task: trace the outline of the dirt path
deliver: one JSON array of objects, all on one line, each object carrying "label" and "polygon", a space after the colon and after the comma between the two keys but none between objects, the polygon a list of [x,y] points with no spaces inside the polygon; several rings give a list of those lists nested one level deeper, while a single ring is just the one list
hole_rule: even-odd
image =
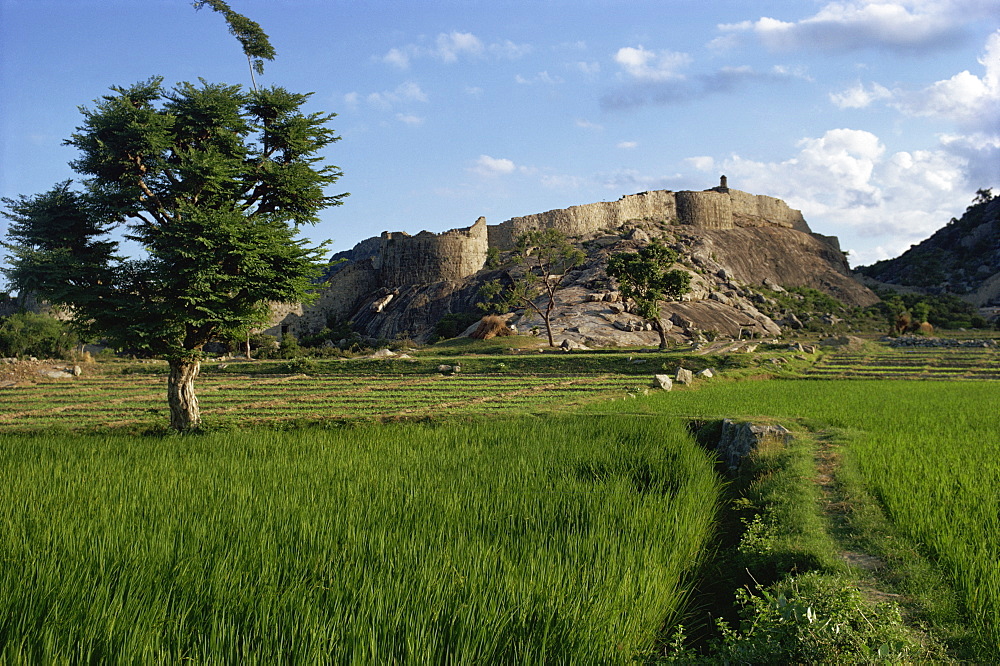
[{"label": "dirt path", "polygon": [[818,446],[814,457],[816,468],[815,481],[821,491],[821,502],[822,510],[828,521],[831,533],[838,545],[838,554],[843,561],[853,568],[861,571],[858,582],[859,589],[874,602],[893,602],[904,606],[908,600],[905,596],[882,590],[881,577],[888,573],[886,561],[865,551],[858,536],[850,525],[851,504],[837,480],[837,471],[841,464],[840,446],[834,440],[834,436],[828,433],[817,433]]}]

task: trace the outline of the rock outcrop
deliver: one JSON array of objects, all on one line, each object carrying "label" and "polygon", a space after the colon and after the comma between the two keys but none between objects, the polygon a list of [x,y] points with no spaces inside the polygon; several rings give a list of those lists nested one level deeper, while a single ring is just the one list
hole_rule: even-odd
[{"label": "rock outcrop", "polygon": [[[675,323],[669,335],[676,339],[689,339],[705,332],[736,337],[744,335],[771,336],[780,334],[778,325],[755,307],[756,290],[764,285],[807,286],[825,291],[849,305],[869,305],[878,299],[853,279],[836,239],[811,233],[802,215],[779,199],[733,190],[723,185],[700,192],[654,191],[625,196],[614,202],[600,202],[511,219],[494,226],[481,217],[472,226],[436,234],[424,231],[413,236],[403,232],[386,232],[337,255],[324,290],[310,307],[276,306],[271,332],[315,333],[332,321],[350,321],[356,330],[372,339],[412,338],[426,341],[442,316],[475,310],[480,285],[505,274],[504,270],[485,267],[491,255],[501,260],[520,234],[532,230],[555,227],[585,249],[587,262],[568,276],[567,286],[558,293],[554,332],[557,340],[590,346],[654,344],[659,338],[643,319],[629,313],[604,270],[609,253],[637,249],[656,237],[672,245],[682,256],[680,267],[692,272],[692,291],[683,302],[666,304],[663,315]],[[527,310],[509,320],[522,333],[540,329],[542,320]]]}]

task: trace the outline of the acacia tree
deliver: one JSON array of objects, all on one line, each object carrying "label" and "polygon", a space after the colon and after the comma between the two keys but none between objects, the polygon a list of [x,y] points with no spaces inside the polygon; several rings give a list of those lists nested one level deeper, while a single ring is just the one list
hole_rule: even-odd
[{"label": "acacia tree", "polygon": [[[514,263],[524,267],[523,273],[516,275],[508,270],[507,275],[509,283],[505,288],[497,279],[487,283],[479,290],[488,307],[491,302],[501,307],[520,305],[533,310],[544,320],[549,346],[555,347],[551,326],[551,314],[555,307],[555,297],[569,271],[583,263],[586,255],[572,244],[560,230],[547,228],[542,230],[530,231],[518,237],[515,246]],[[544,295],[544,305],[540,306],[535,302]]]},{"label": "acacia tree", "polygon": [[[236,85],[182,83],[167,91],[158,77],[127,87],[115,87],[91,109],[83,108],[84,122],[66,142],[81,152],[71,166],[84,177],[82,190],[74,190],[68,181],[38,196],[3,199],[11,224],[5,246],[11,253],[11,268],[5,271],[13,285],[73,310],[75,324],[86,336],[101,335],[117,346],[160,356],[169,362],[168,396],[171,428],[183,431],[198,427],[200,414],[194,388],[203,346],[214,337],[266,321],[269,301],[306,301],[314,279],[319,276],[323,247],[311,247],[297,235],[299,225],[317,222],[320,209],[339,204],[346,193],[328,197],[324,190],[342,175],[338,167],[322,164],[316,153],[339,138],[327,125],[334,114],[305,113],[301,108],[310,96],[275,87],[246,92]],[[106,236],[119,227],[143,249],[136,258],[117,255],[117,243]]]},{"label": "acacia tree", "polygon": [[666,329],[660,313],[660,303],[677,300],[690,290],[691,273],[671,268],[679,256],[674,250],[654,241],[637,252],[626,252],[616,253],[609,257],[606,270],[608,275],[617,279],[622,296],[635,302],[633,312],[650,322],[660,336],[660,350],[667,348]]}]

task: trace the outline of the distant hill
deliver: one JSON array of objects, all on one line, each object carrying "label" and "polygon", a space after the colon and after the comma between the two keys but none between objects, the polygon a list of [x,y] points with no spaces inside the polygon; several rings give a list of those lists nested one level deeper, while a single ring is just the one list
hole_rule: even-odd
[{"label": "distant hill", "polygon": [[899,257],[856,268],[855,272],[883,284],[916,288],[930,294],[955,294],[977,306],[1000,305],[1000,196],[987,189],[977,191],[977,197],[960,219],[953,219],[929,238],[913,246]]}]

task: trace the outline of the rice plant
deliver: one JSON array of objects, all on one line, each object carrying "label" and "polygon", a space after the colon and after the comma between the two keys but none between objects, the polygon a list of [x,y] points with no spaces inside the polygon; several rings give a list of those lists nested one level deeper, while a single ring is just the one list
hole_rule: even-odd
[{"label": "rice plant", "polygon": [[1000,430],[1000,393],[994,383],[977,381],[929,382],[903,381],[771,381],[708,385],[696,391],[667,393],[638,401],[617,402],[592,408],[605,413],[653,413],[702,418],[741,417],[753,419],[765,416],[808,424],[817,428],[840,428],[847,444],[846,451],[894,525],[937,562],[957,589],[985,656],[1000,654]]},{"label": "rice plant", "polygon": [[338,430],[248,431],[181,437],[0,435],[0,661],[7,663],[360,663],[623,663],[650,653],[685,603],[690,575],[712,530],[718,487],[709,460],[674,419],[589,416],[485,422],[470,425],[358,427]]}]

